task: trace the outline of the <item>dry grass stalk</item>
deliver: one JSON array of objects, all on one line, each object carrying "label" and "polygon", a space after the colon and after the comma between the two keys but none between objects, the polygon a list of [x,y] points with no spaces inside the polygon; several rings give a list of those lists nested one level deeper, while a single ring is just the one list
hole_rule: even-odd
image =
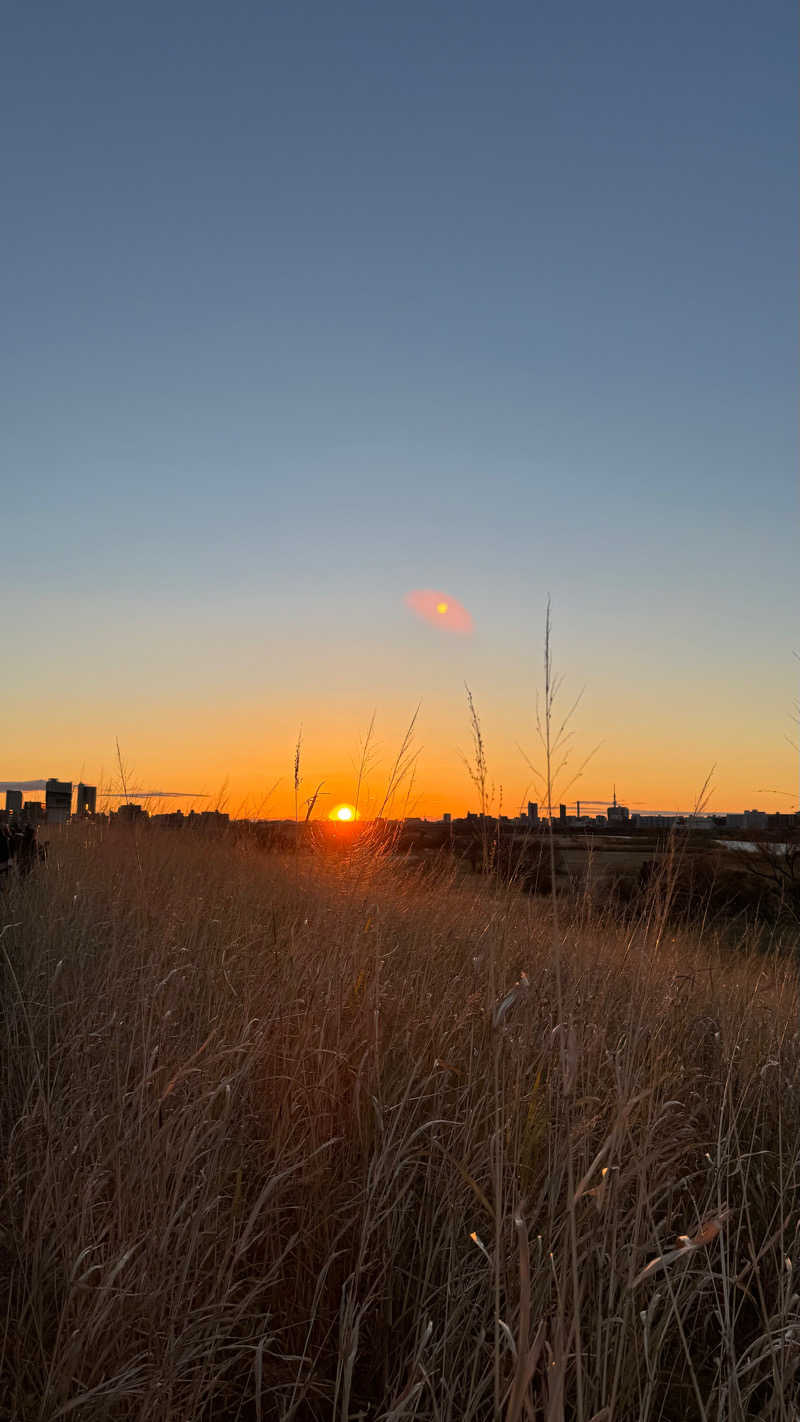
[{"label": "dry grass stalk", "polygon": [[79,1419],[386,1419],[449,1422],[607,1416],[621,1422],[667,1418],[791,1419],[800,1365],[800,1306],[794,1280],[800,1233],[796,1162],[800,1157],[800,1060],[793,961],[674,930],[654,953],[645,929],[562,902],[558,945],[549,906],[479,879],[430,884],[386,857],[379,874],[361,878],[333,857],[280,860],[183,832],[141,834],[137,872],[131,835],[85,827],[53,834],[48,865],[8,892],[1,940],[3,1164],[0,1264],[7,1303],[0,1338],[0,1419]]}]

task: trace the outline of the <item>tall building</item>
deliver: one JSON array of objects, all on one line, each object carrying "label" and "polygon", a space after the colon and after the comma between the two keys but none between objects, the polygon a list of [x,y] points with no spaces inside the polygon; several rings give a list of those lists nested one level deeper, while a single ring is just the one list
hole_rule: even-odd
[{"label": "tall building", "polygon": [[529,801],[527,809],[527,816],[529,823],[538,823],[539,819],[539,810],[538,803]]},{"label": "tall building", "polygon": [[52,777],[46,783],[46,797],[45,802],[47,824],[54,824],[67,823],[70,817],[72,794],[72,782],[62,782]]},{"label": "tall building", "polygon": [[75,813],[77,817],[84,817],[88,815],[94,815],[96,811],[96,787],[79,782],[76,791],[76,804]]},{"label": "tall building", "polygon": [[567,808],[566,804],[559,804],[559,819],[562,824],[566,822],[567,818]]},{"label": "tall building", "polygon": [[9,813],[18,814],[22,811],[23,801],[23,795],[21,790],[10,789],[6,791],[6,811]]},{"label": "tall building", "polygon": [[616,788],[614,785],[613,792],[613,802],[608,806],[607,813],[607,821],[610,823],[615,823],[619,824],[628,822],[630,814],[629,807],[617,803]]}]

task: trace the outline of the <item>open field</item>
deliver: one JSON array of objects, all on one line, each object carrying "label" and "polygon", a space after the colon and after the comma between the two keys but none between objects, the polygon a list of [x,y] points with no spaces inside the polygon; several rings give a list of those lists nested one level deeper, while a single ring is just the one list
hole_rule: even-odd
[{"label": "open field", "polygon": [[711,931],[669,929],[658,894],[627,927],[586,898],[554,922],[550,900],[433,873],[418,878],[369,853],[279,857],[198,836],[73,827],[51,841],[49,863],[0,899],[3,1036],[0,1417],[10,1422],[100,1419],[338,1419],[543,1419],[790,1419],[799,1416],[800,1312],[795,1277],[800,1236],[800,1049],[794,957],[717,943]]}]

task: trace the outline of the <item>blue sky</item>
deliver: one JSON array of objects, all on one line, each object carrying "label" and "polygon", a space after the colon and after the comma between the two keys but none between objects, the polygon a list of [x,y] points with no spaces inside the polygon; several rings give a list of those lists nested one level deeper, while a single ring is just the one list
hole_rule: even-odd
[{"label": "blue sky", "polygon": [[[763,5],[530,4],[10,6],[0,64],[5,143],[1,395],[6,585],[25,594],[8,638],[20,699],[8,732],[5,776],[45,774],[39,758],[65,753],[42,712],[48,673],[63,671],[63,721],[90,767],[122,728],[158,781],[173,762],[152,764],[160,727],[200,719],[186,775],[250,756],[261,715],[270,766],[298,718],[317,724],[321,761],[330,707],[355,728],[377,702],[390,720],[421,696],[436,766],[446,764],[467,675],[503,747],[534,693],[545,593],[553,594],[564,664],[591,692],[591,729],[612,740],[611,770],[654,713],[682,688],[681,742],[728,746],[780,742],[794,692],[797,613],[795,15],[787,0]],[[441,585],[472,610],[477,634],[469,649],[448,645],[407,620],[404,593]],[[793,778],[786,750],[775,751],[773,774]],[[621,699],[633,716],[616,746]]]}]

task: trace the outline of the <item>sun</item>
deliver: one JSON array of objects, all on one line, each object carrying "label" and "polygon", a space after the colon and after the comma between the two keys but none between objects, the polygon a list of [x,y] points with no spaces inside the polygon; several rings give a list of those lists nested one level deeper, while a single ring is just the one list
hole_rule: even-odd
[{"label": "sun", "polygon": [[342,823],[352,822],[356,818],[356,813],[354,807],[348,804],[341,804],[333,809],[330,815],[330,819]]},{"label": "sun", "polygon": [[436,604],[436,611],[440,614],[445,614],[448,610],[448,605],[446,601],[441,601]]}]

